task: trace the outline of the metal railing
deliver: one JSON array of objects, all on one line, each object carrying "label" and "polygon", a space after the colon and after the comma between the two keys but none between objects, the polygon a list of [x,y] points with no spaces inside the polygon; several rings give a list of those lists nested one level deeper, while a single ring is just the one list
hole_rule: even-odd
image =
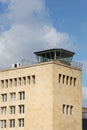
[{"label": "metal railing", "polygon": [[75,61],[72,61],[64,59],[59,59],[60,62],[67,65],[75,68],[80,69],[82,70],[83,64],[79,62]]},{"label": "metal railing", "polygon": [[[67,65],[78,69],[82,69],[83,65],[84,64],[74,61],[69,61],[62,59],[64,60],[60,59],[55,61],[60,61],[62,63]],[[38,62],[36,61],[24,60],[24,58],[21,62],[21,66],[25,66],[34,64],[38,64]],[[47,61],[43,61],[46,62],[53,61],[53,59],[51,59]],[[41,61],[41,63],[42,63],[42,62]]]},{"label": "metal railing", "polygon": [[78,69],[82,69],[83,65],[84,64],[74,61],[72,61],[71,64],[71,66]]}]

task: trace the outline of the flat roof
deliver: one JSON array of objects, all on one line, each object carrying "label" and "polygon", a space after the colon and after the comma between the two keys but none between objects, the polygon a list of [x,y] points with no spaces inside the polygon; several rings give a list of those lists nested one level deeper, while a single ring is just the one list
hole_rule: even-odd
[{"label": "flat roof", "polygon": [[66,53],[70,55],[74,55],[75,53],[61,48],[55,48],[51,49],[45,50],[35,52],[33,53],[39,55],[43,53],[54,52],[54,51],[58,52],[62,52]]}]

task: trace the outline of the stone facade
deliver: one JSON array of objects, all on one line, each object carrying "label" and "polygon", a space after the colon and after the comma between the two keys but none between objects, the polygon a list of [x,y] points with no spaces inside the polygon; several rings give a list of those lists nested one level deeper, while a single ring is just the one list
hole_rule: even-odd
[{"label": "stone facade", "polygon": [[26,67],[22,67],[11,69],[0,71],[0,130],[53,130],[82,130],[82,90],[81,75],[81,70],[61,63],[57,61],[52,61],[48,62],[40,63]]}]

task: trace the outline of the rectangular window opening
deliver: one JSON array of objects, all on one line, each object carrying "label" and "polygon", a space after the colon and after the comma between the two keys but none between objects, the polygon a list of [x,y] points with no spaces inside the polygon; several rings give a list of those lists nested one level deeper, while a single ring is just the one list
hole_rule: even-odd
[{"label": "rectangular window opening", "polygon": [[17,86],[17,78],[14,78],[14,86]]},{"label": "rectangular window opening", "polygon": [[23,91],[21,92],[19,92],[19,100],[25,100],[25,92]]},{"label": "rectangular window opening", "polygon": [[5,80],[5,87],[8,87],[8,80]]},{"label": "rectangular window opening", "polygon": [[63,75],[63,85],[65,82],[65,75]]},{"label": "rectangular window opening", "polygon": [[10,122],[10,128],[14,128],[15,126],[15,119],[11,119],[9,120]]},{"label": "rectangular window opening", "polygon": [[72,85],[72,82],[73,78],[71,76],[70,78],[70,85]]},{"label": "rectangular window opening", "polygon": [[10,93],[10,97],[11,101],[15,101],[16,99],[16,93],[14,92],[12,93]]},{"label": "rectangular window opening", "polygon": [[67,105],[66,108],[66,114],[70,113],[69,112],[69,105]]},{"label": "rectangular window opening", "polygon": [[12,87],[12,79],[10,79],[9,82],[10,87]]},{"label": "rectangular window opening", "polygon": [[19,113],[22,114],[24,113],[24,108],[25,110],[24,105],[19,105]]},{"label": "rectangular window opening", "polygon": [[19,123],[19,127],[24,127],[24,118],[20,118],[19,120],[18,118]]},{"label": "rectangular window opening", "polygon": [[22,77],[18,78],[18,85],[21,86],[21,78]]},{"label": "rectangular window opening", "polygon": [[27,76],[27,83],[30,84],[30,76]]},{"label": "rectangular window opening", "polygon": [[1,128],[6,128],[6,120],[1,120]]},{"label": "rectangular window opening", "polygon": [[1,80],[1,86],[3,89],[4,85],[4,80]]},{"label": "rectangular window opening", "polygon": [[23,77],[23,85],[26,85],[26,77]]},{"label": "rectangular window opening", "polygon": [[6,115],[6,107],[1,107],[1,115],[4,115],[2,116]]},{"label": "rectangular window opening", "polygon": [[10,106],[10,114],[15,114],[15,106]]},{"label": "rectangular window opening", "polygon": [[32,75],[32,79],[34,85],[35,83],[35,75]]},{"label": "rectangular window opening", "polygon": [[72,115],[73,110],[73,106],[70,106],[70,114]]},{"label": "rectangular window opening", "polygon": [[67,76],[66,79],[66,83],[68,86],[69,80],[69,76]]},{"label": "rectangular window opening", "polygon": [[1,94],[2,102],[6,102],[7,100],[7,94]]},{"label": "rectangular window opening", "polygon": [[74,86],[76,86],[76,78],[74,78]]},{"label": "rectangular window opening", "polygon": [[65,106],[67,105],[63,104],[62,112],[65,113]]},{"label": "rectangular window opening", "polygon": [[59,74],[59,83],[61,83],[61,74]]}]

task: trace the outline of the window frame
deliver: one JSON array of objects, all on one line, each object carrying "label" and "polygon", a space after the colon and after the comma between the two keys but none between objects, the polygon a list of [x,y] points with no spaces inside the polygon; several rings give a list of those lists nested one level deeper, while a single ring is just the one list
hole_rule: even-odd
[{"label": "window frame", "polygon": [[7,93],[4,93],[2,94],[1,95],[2,102],[7,102]]},{"label": "window frame", "polygon": [[24,118],[20,118],[18,119],[19,123],[19,127],[24,127]]},{"label": "window frame", "polygon": [[15,119],[11,119],[10,118],[9,123],[10,128],[14,128],[15,126]]}]

